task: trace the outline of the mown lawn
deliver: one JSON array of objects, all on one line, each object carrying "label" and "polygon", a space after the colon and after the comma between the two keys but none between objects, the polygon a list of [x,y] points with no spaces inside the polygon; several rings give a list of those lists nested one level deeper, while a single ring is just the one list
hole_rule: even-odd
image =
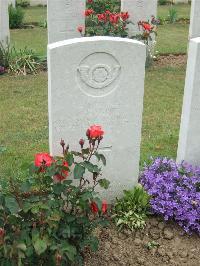
[{"label": "mown lawn", "polygon": [[158,6],[158,16],[163,18],[167,18],[167,17],[169,14],[169,9],[172,7],[176,9],[178,18],[189,18],[190,16],[190,5],[186,4],[178,4],[176,5],[172,5],[174,6],[168,5],[166,5]]},{"label": "mown lawn", "polygon": [[27,47],[35,51],[37,54],[42,55],[46,55],[47,45],[47,30],[43,28],[39,27],[36,27],[32,29],[17,29],[11,30],[11,44],[15,46],[18,49],[22,48]]},{"label": "mown lawn", "polygon": [[29,7],[24,9],[25,15],[25,22],[27,23],[31,23],[29,24],[33,23],[38,22],[36,23],[44,22],[47,18],[47,8],[45,7],[38,6],[40,7],[35,6],[37,7]]},{"label": "mown lawn", "polygon": [[167,24],[158,26],[158,30],[157,41],[156,49],[159,53],[160,54],[172,53],[173,54],[186,53],[187,51],[188,40],[189,26],[188,24],[181,24],[178,23],[174,24]]}]

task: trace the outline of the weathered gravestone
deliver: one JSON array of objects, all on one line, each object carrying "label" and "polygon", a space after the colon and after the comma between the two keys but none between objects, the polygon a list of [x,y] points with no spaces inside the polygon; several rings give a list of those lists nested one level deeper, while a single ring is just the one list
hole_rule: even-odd
[{"label": "weathered gravestone", "polygon": [[64,40],[73,38],[80,37],[80,33],[78,32],[77,27],[81,25],[84,26],[85,24],[85,19],[84,15],[85,7],[85,0],[48,0],[48,35],[48,39],[49,43],[51,43]]},{"label": "weathered gravestone", "polygon": [[9,27],[9,22],[8,5],[8,0],[0,0],[0,42],[4,47],[8,44],[10,36]]},{"label": "weathered gravestone", "polygon": [[195,38],[190,40],[189,48],[187,69],[186,76],[185,88],[182,114],[180,131],[179,140],[177,157],[177,161],[180,162],[184,160],[195,165],[200,165],[200,38]]},{"label": "weathered gravestone", "polygon": [[[44,6],[47,5],[47,0],[30,0],[30,6],[35,6],[40,5]],[[54,0],[55,6],[57,1],[57,0],[56,1]]]},{"label": "weathered gravestone", "polygon": [[140,147],[143,101],[145,62],[145,45],[137,41],[122,38],[104,37],[89,37],[69,40],[48,45],[49,79],[49,125],[50,151],[53,155],[57,155],[61,153],[59,146],[61,138],[71,145],[71,149],[80,149],[78,142],[80,137],[84,137],[85,131],[90,125],[97,124],[101,125],[105,131],[105,136],[101,146],[101,152],[104,152],[107,159],[107,165],[104,170],[104,176],[111,180],[111,186],[108,192],[101,195],[111,200],[118,196],[122,195],[123,189],[132,188],[137,181],[140,153]]},{"label": "weathered gravestone", "polygon": [[143,21],[151,21],[151,17],[154,16],[156,17],[157,15],[157,0],[121,0],[121,11],[124,12],[128,11],[130,15],[130,19],[134,24],[135,25],[129,24],[129,28],[130,34],[131,35],[137,34],[139,31],[138,26],[138,22],[142,20]]},{"label": "weathered gravestone", "polygon": [[189,37],[190,39],[198,37],[200,37],[200,0],[192,0],[191,10],[190,23]]}]

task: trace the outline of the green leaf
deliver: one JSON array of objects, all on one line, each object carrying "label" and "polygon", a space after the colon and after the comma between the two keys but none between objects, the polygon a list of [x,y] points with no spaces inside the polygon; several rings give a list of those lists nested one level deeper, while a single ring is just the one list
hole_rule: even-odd
[{"label": "green leaf", "polygon": [[64,251],[62,252],[66,254],[70,261],[74,261],[75,259],[75,257],[77,253],[76,247],[72,245],[68,244],[70,243],[64,242],[62,245],[61,250]]},{"label": "green leaf", "polygon": [[5,205],[9,210],[11,213],[11,214],[15,214],[16,213],[19,211],[19,206],[15,198],[10,196],[6,196],[8,197],[5,197]]},{"label": "green leaf", "polygon": [[80,164],[76,164],[75,168],[74,169],[74,178],[77,179],[81,179],[83,176],[85,172],[85,167]]},{"label": "green leaf", "polygon": [[27,247],[26,247],[25,243],[19,243],[17,246],[17,248],[23,251],[26,251]]},{"label": "green leaf", "polygon": [[105,167],[106,165],[106,159],[104,155],[102,154],[100,154],[96,152],[95,155],[100,162],[100,159]]},{"label": "green leaf", "polygon": [[110,181],[106,179],[101,179],[98,181],[100,186],[105,189],[109,189],[108,188],[110,184]]},{"label": "green leaf", "polygon": [[26,214],[33,206],[30,202],[26,201],[25,200],[23,207],[23,210]]},{"label": "green leaf", "polygon": [[31,189],[32,185],[29,181],[30,180],[27,180],[21,185],[20,190],[23,192],[27,192]]},{"label": "green leaf", "polygon": [[60,183],[55,183],[53,187],[53,190],[56,195],[60,195],[64,190],[65,189],[63,185]]},{"label": "green leaf", "polygon": [[83,250],[84,248],[89,246],[93,252],[96,252],[98,249],[99,242],[97,237],[93,236],[90,236],[90,237],[84,240],[83,241],[81,244],[81,249]]},{"label": "green leaf", "polygon": [[68,163],[70,167],[74,162],[73,154],[69,152],[68,152],[65,157],[65,158]]},{"label": "green leaf", "polygon": [[83,163],[85,167],[89,172],[93,173],[94,169],[94,165],[90,162],[86,161]]},{"label": "green leaf", "polygon": [[82,154],[85,155],[89,154],[90,151],[89,148],[85,148],[87,149],[82,149]]},{"label": "green leaf", "polygon": [[47,244],[45,240],[38,238],[33,244],[34,247],[37,254],[38,255],[42,255],[40,254],[44,253],[47,248]]}]

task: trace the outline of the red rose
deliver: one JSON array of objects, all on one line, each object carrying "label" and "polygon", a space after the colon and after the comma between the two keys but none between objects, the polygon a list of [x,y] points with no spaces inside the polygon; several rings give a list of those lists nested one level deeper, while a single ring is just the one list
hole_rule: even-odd
[{"label": "red rose", "polygon": [[[54,181],[56,182],[60,182],[66,179],[69,174],[69,171],[65,169],[62,169],[60,174],[55,175],[54,177]],[[63,166],[68,168],[69,166],[68,162],[64,161],[63,164]]]},{"label": "red rose", "polygon": [[120,15],[123,21],[126,21],[129,17],[129,16],[128,12],[122,12]]},{"label": "red rose", "polygon": [[88,0],[89,5],[90,4],[93,3],[93,0]]},{"label": "red rose", "polygon": [[102,203],[102,212],[105,213],[107,212],[107,208],[108,206],[106,200],[103,200]]},{"label": "red rose", "polygon": [[77,29],[80,33],[82,33],[84,28],[83,26],[78,26]]},{"label": "red rose", "polygon": [[5,233],[5,230],[2,228],[0,228],[0,238],[3,238]]},{"label": "red rose", "polygon": [[151,31],[152,30],[152,26],[150,24],[146,23],[142,23],[142,26],[144,30]]},{"label": "red rose", "polygon": [[110,14],[110,17],[109,18],[111,23],[113,24],[117,24],[119,20],[120,17],[119,14]]},{"label": "red rose", "polygon": [[99,21],[103,21],[106,22],[107,21],[107,17],[105,13],[103,14],[97,14],[98,19]]},{"label": "red rose", "polygon": [[98,207],[96,203],[95,202],[91,202],[91,203],[90,207],[92,212],[95,213],[99,212],[98,211]]},{"label": "red rose", "polygon": [[105,14],[110,15],[111,13],[108,9],[107,11],[106,9]]},{"label": "red rose", "polygon": [[86,9],[85,12],[85,16],[89,16],[93,14],[94,12],[94,10],[92,9]]},{"label": "red rose", "polygon": [[44,165],[48,167],[52,165],[51,164],[53,163],[53,157],[49,155],[51,154],[46,153],[39,153],[35,155],[35,160],[34,162],[36,167],[40,167]]},{"label": "red rose", "polygon": [[87,131],[86,134],[88,137],[88,138],[93,139],[99,139],[103,137],[104,133],[104,132],[101,127],[102,126],[96,125],[91,126]]}]

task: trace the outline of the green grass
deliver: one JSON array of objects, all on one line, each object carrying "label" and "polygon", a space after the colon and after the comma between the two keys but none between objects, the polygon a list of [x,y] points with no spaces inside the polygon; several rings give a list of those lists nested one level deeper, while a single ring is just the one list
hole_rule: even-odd
[{"label": "green grass", "polygon": [[25,8],[23,9],[25,13],[25,23],[33,23],[38,22],[36,23],[42,22],[46,20],[47,20],[47,8],[45,7],[39,7],[35,6],[37,7],[31,7]]},{"label": "green grass", "polygon": [[[3,76],[0,81],[0,112],[1,116],[0,133],[0,145],[7,147],[7,152],[1,156],[0,173],[4,172],[8,173],[11,167],[15,170],[25,162],[30,162],[36,152],[48,151],[48,129],[47,106],[47,76],[44,72],[35,76],[19,77]],[[160,68],[156,67],[147,71],[146,75],[145,90],[142,139],[141,154],[141,161],[142,163],[149,158],[150,155],[165,155],[175,158],[177,145],[180,119],[184,80],[185,68],[181,67],[177,68]]]},{"label": "green grass", "polygon": [[[21,164],[25,162],[30,162],[33,158],[34,153],[45,150],[47,150],[48,144],[48,134],[47,99],[47,73],[41,73],[35,76],[31,75],[24,77],[4,76],[0,77],[0,145],[7,147],[7,152],[1,156],[0,173],[7,172],[12,169],[17,170]],[[17,166],[18,162],[19,166]]]},{"label": "green grass", "polygon": [[19,29],[11,30],[11,44],[15,46],[18,49],[26,47],[33,49],[33,50],[40,55],[46,55],[47,43],[47,29],[45,29],[40,27],[36,27],[33,29]]},{"label": "green grass", "polygon": [[[176,4],[178,5],[173,5],[173,6],[177,11],[178,18],[190,18],[190,5],[186,4]],[[169,8],[172,6],[170,5],[161,5],[163,6],[158,6],[158,16],[163,18],[167,18],[167,17],[169,14]]]},{"label": "green grass", "polygon": [[178,54],[179,53],[186,53],[187,51],[188,37],[189,29],[189,25],[187,24],[168,24],[164,25],[160,25],[158,28],[157,43],[156,49],[159,53],[163,54],[168,53]]},{"label": "green grass", "polygon": [[157,156],[161,155],[175,158],[176,154],[178,139],[182,101],[185,77],[185,67],[164,67],[160,68],[156,67],[146,72],[145,89],[144,105],[143,120],[142,141],[141,152],[141,164],[145,161],[151,156]]}]

